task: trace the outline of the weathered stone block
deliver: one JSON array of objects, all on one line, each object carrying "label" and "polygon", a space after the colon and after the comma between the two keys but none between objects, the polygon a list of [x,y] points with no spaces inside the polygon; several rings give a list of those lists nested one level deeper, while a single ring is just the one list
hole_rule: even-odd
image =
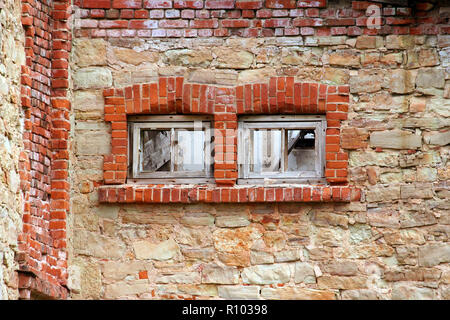
[{"label": "weathered stone block", "polygon": [[270,264],[274,263],[274,256],[271,254],[267,252],[261,251],[256,251],[252,250],[250,254],[250,258],[251,264],[255,265],[260,264]]},{"label": "weathered stone block", "polygon": [[425,288],[417,287],[407,284],[397,283],[399,284],[395,284],[392,290],[392,300],[429,300],[434,299],[435,296],[433,290],[429,288]]},{"label": "weathered stone block", "polygon": [[239,272],[236,268],[228,267],[223,267],[216,265],[208,264],[203,268],[202,273],[202,283],[226,284],[239,284]]},{"label": "weathered stone block", "polygon": [[96,67],[90,67],[86,68],[83,68],[76,71],[73,76],[74,89],[97,89],[104,88],[112,86],[112,74],[110,70],[106,68]]},{"label": "weathered stone block", "polygon": [[170,239],[156,244],[151,242],[147,240],[141,240],[133,242],[133,248],[135,252],[136,258],[141,260],[151,259],[163,261],[164,260],[168,260],[174,258],[179,251],[178,244],[172,239]]},{"label": "weathered stone block", "polygon": [[291,275],[291,268],[289,264],[275,264],[271,265],[258,265],[249,267],[243,269],[242,274],[242,279],[244,283],[253,284],[268,284],[285,283],[290,281]]},{"label": "weathered stone block", "polygon": [[330,54],[329,57],[329,64],[332,65],[351,67],[358,67],[360,64],[360,57],[357,51],[353,50],[338,50],[340,51],[335,51]]},{"label": "weathered stone block", "polygon": [[450,262],[450,244],[446,243],[439,243],[435,244],[430,244],[420,247],[419,248],[419,266],[430,267],[438,265],[442,263],[446,263]]},{"label": "weathered stone block", "polygon": [[260,299],[259,298],[260,294],[260,290],[259,286],[219,286],[218,289],[219,297],[226,299],[235,300]]},{"label": "weathered stone block", "polygon": [[350,77],[350,93],[369,93],[376,92],[380,90],[383,82],[383,76],[380,72],[369,70],[370,71],[364,70],[360,70],[357,75]]},{"label": "weathered stone block", "polygon": [[414,91],[415,87],[415,71],[406,70],[402,69],[394,70],[390,73],[390,88],[393,93],[404,94]]},{"label": "weathered stone block", "polygon": [[232,228],[237,227],[243,227],[247,226],[251,223],[250,222],[247,218],[248,217],[234,215],[230,216],[220,216],[216,218],[215,223],[217,227],[228,227]]},{"label": "weathered stone block", "polygon": [[367,288],[367,279],[363,277],[359,276],[352,276],[348,277],[338,276],[323,276],[318,278],[317,282],[320,289],[341,289],[345,290],[358,289],[362,289]]},{"label": "weathered stone block", "polygon": [[377,290],[369,289],[360,289],[356,290],[346,290],[342,291],[341,296],[343,300],[378,300],[378,295],[376,291]]},{"label": "weathered stone block", "polygon": [[414,48],[415,44],[415,41],[414,36],[408,35],[388,35],[386,38],[386,48],[391,49],[410,49]]},{"label": "weathered stone block", "polygon": [[80,67],[97,66],[102,66],[107,64],[107,57],[106,53],[107,43],[104,39],[75,39],[73,42],[73,51],[74,53],[73,58],[73,62]]},{"label": "weathered stone block", "polygon": [[370,142],[371,146],[376,147],[386,148],[393,149],[416,149],[422,147],[422,141],[421,136],[412,133],[408,131],[397,130],[384,131],[380,132],[373,132],[370,136]]},{"label": "weathered stone block", "polygon": [[316,281],[316,279],[314,269],[312,265],[308,263],[304,262],[299,262],[295,264],[294,279],[295,283],[305,283],[309,284],[317,282]]},{"label": "weathered stone block", "polygon": [[139,52],[135,50],[126,48],[114,48],[114,54],[116,59],[127,64],[138,65],[142,63],[148,62],[153,63],[158,62],[159,56],[156,52],[152,52],[146,51]]},{"label": "weathered stone block", "polygon": [[218,57],[216,59],[218,68],[242,69],[248,69],[252,65],[254,57],[253,54],[247,51],[240,50],[236,50],[224,48],[219,48],[214,50],[214,54]]},{"label": "weathered stone block", "polygon": [[311,289],[307,288],[291,287],[284,287],[282,288],[263,288],[261,291],[261,296],[263,299],[276,300],[335,300],[336,296],[333,291],[319,290]]},{"label": "weathered stone block", "polygon": [[424,139],[425,143],[433,145],[445,146],[449,144],[450,144],[450,130],[442,132],[435,132],[425,133],[424,135]]},{"label": "weathered stone block", "polygon": [[133,281],[120,282],[112,284],[106,286],[105,291],[105,298],[110,299],[116,299],[125,297],[130,296],[134,296],[148,292],[151,292],[151,289],[149,285],[148,280],[137,280]]},{"label": "weathered stone block", "polygon": [[179,65],[193,67],[208,67],[211,63],[213,61],[213,57],[209,49],[199,50],[181,49],[179,50],[168,50],[165,54],[167,60],[170,65]]},{"label": "weathered stone block", "polygon": [[369,187],[366,193],[366,200],[369,202],[384,202],[394,200],[396,200],[400,198],[400,187],[398,186],[385,187],[379,186],[372,186],[374,187]]},{"label": "weathered stone block", "polygon": [[198,226],[208,226],[213,225],[215,220],[214,216],[211,215],[207,213],[194,213],[186,212],[184,216],[181,219],[181,223],[185,225],[189,225],[193,226],[197,225]]},{"label": "weathered stone block", "polygon": [[430,87],[439,88],[444,88],[445,82],[445,73],[443,69],[431,68],[427,68],[423,69],[419,69],[416,80],[416,86],[422,88],[432,88]]},{"label": "weathered stone block", "polygon": [[340,261],[331,261],[326,263],[322,263],[321,266],[321,270],[326,273],[328,273],[332,275],[345,276],[352,276],[357,275],[358,271],[358,267],[357,263],[352,261],[346,260],[342,260]]},{"label": "weathered stone block", "polygon": [[356,48],[359,49],[374,49],[379,47],[383,45],[383,38],[378,36],[374,36],[362,35],[357,37],[356,44]]},{"label": "weathered stone block", "polygon": [[300,249],[292,249],[290,250],[285,250],[277,252],[274,253],[275,261],[276,262],[290,262],[300,260],[301,255],[300,253]]}]

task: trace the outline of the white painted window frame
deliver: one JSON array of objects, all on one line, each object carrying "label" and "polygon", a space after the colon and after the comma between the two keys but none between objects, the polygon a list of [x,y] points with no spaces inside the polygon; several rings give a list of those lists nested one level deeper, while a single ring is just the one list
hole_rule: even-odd
[{"label": "white painted window frame", "polygon": [[[325,183],[324,170],[325,172],[325,149],[326,127],[326,120],[325,116],[317,115],[282,115],[278,116],[243,116],[239,118],[238,125],[239,130],[238,139],[238,166],[239,170],[238,181],[239,184],[250,184],[273,183],[277,184],[296,183]],[[255,129],[282,129],[282,151],[283,157],[281,163],[281,172],[254,173],[250,171],[250,159],[253,153],[252,146],[251,131]],[[284,129],[315,129],[315,148],[316,154],[314,171],[303,171],[285,172],[283,158],[287,156],[284,139],[285,138]]]},{"label": "white painted window frame", "polygon": [[[129,164],[128,171],[128,182],[145,184],[152,183],[159,183],[163,184],[172,183],[180,184],[203,183],[209,183],[213,182],[213,170],[212,172],[213,158],[210,151],[213,151],[211,122],[214,119],[210,116],[132,116],[128,117],[129,142],[128,153]],[[205,169],[202,171],[173,171],[175,162],[174,141],[175,129],[202,130],[205,134]],[[171,171],[151,172],[144,172],[141,167],[142,150],[141,133],[144,130],[171,130]]]}]

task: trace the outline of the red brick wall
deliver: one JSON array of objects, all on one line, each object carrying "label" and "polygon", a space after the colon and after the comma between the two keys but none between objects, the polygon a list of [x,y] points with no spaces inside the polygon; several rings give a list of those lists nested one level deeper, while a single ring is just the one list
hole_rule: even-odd
[{"label": "red brick wall", "polygon": [[[356,36],[364,34],[373,35],[402,34],[427,35],[448,34],[450,30],[445,18],[439,17],[432,3],[421,2],[409,7],[366,1],[353,1],[351,7],[345,8],[333,6],[333,1],[319,0],[305,0],[301,1],[285,0],[249,1],[245,0],[225,1],[202,0],[198,1],[166,1],[114,0],[110,1],[84,0],[75,0],[74,4],[82,9],[80,27],[74,34],[78,37],[169,37],[226,37],[235,35],[243,37],[304,36],[330,36],[341,35]],[[372,28],[368,26],[378,15],[373,6],[379,7],[380,28]]]},{"label": "red brick wall", "polygon": [[191,188],[173,187],[160,190],[162,186],[103,188],[100,193],[100,201],[105,202],[248,202],[301,201],[342,201],[359,200],[360,195],[358,190],[345,186],[331,188],[323,185],[304,188],[231,188],[235,183],[238,175],[237,168],[237,125],[238,115],[247,114],[326,114],[327,122],[326,147],[326,167],[325,174],[328,184],[345,184],[347,180],[347,154],[340,148],[340,122],[347,119],[349,99],[349,87],[310,83],[295,83],[294,77],[280,77],[272,78],[265,83],[258,83],[225,88],[203,84],[193,84],[185,83],[183,77],[160,77],[157,83],[130,86],[125,88],[104,90],[105,102],[105,121],[112,122],[112,154],[104,157],[104,184],[125,184],[127,175],[128,151],[127,115],[150,114],[214,114],[215,142],[214,177],[218,188],[195,187]]},{"label": "red brick wall", "polygon": [[67,279],[66,220],[69,209],[68,157],[68,141],[70,126],[69,117],[70,103],[67,97],[69,71],[68,66],[71,34],[67,22],[70,15],[70,1],[38,1],[22,0],[22,21],[26,34],[26,64],[22,70],[22,105],[26,114],[24,138],[24,151],[21,156],[21,170],[22,186],[26,201],[23,217],[23,233],[19,235],[20,261],[19,289],[21,298],[27,299],[34,295],[41,295],[54,298],[67,298],[67,290],[65,286]]}]

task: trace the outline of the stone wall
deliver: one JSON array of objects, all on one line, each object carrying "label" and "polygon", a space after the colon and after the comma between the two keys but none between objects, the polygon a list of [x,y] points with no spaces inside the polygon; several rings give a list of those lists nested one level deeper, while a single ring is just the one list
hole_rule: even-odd
[{"label": "stone wall", "polygon": [[0,14],[0,289],[0,300],[7,299],[18,299],[18,280],[16,270],[18,266],[15,260],[15,256],[18,251],[18,234],[22,228],[23,198],[20,187],[19,162],[23,145],[22,140],[24,116],[21,108],[20,93],[20,87],[21,65],[25,64],[24,35],[21,22],[21,10],[20,1],[16,0],[1,1]]},{"label": "stone wall", "polygon": [[[211,298],[304,299],[450,299],[449,190],[449,104],[450,92],[448,19],[450,6],[428,3],[428,6],[395,7],[384,5],[382,12],[389,18],[380,30],[355,32],[352,20],[339,28],[332,24],[323,29],[264,22],[258,38],[249,36],[247,26],[233,27],[231,33],[220,33],[215,25],[188,37],[167,21],[188,21],[188,25],[214,14],[242,19],[245,13],[252,24],[263,18],[262,14],[279,15],[304,14],[305,8],[289,8],[291,1],[277,1],[288,6],[283,10],[274,10],[262,1],[254,1],[259,8],[241,8],[233,6],[247,1],[224,1],[233,8],[207,8],[217,1],[98,1],[79,1],[78,21],[72,57],[74,136],[73,184],[71,193],[73,218],[69,264],[69,286],[73,298],[111,299],[126,298],[160,299]],[[111,124],[105,121],[103,90],[153,82],[165,76],[183,77],[189,83],[229,86],[266,82],[272,76],[293,76],[296,81],[350,86],[350,105],[347,118],[338,130],[341,148],[348,152],[348,170],[349,184],[363,189],[361,200],[343,203],[159,204],[100,204],[98,190],[104,183],[103,158],[111,153]],[[361,17],[370,3],[354,1],[329,2],[328,8],[320,0],[311,14],[321,18],[340,20],[345,15]],[[151,16],[165,32],[151,26],[133,29],[130,24],[137,16],[143,21]],[[177,8],[174,4],[182,2],[193,7]],[[158,2],[158,8],[141,5]],[[437,28],[428,28],[432,20]]]}]

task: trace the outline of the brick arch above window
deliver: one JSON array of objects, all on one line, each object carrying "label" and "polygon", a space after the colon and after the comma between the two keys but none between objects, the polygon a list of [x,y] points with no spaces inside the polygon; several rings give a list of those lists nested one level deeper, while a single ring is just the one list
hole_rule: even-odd
[{"label": "brick arch above window", "polygon": [[[143,186],[130,187],[126,185],[128,156],[127,115],[160,115],[181,114],[214,115],[214,130],[222,130],[221,134],[228,138],[215,143],[216,153],[214,167],[214,176],[216,184],[211,191],[211,196],[221,188],[230,189],[230,196],[233,188],[240,189],[243,194],[242,187],[235,186],[238,175],[236,148],[224,148],[226,143],[237,145],[237,125],[238,115],[285,114],[299,115],[314,114],[326,115],[327,122],[326,139],[326,160],[325,175],[328,186],[309,186],[309,201],[348,201],[352,198],[359,198],[359,191],[347,185],[347,176],[348,154],[340,147],[340,131],[341,121],[346,120],[349,106],[349,89],[347,85],[338,86],[316,83],[296,82],[294,77],[272,77],[265,82],[226,87],[218,85],[189,83],[182,77],[160,77],[156,82],[132,85],[124,88],[112,88],[104,90],[105,104],[105,121],[111,122],[112,134],[112,153],[104,157],[104,183],[111,187],[101,187],[101,201],[112,202],[122,202],[131,197],[131,202],[145,201],[142,190],[142,198],[135,199],[135,191]],[[282,194],[278,191],[273,190],[273,201],[303,201],[303,196],[285,195],[287,188],[257,187],[263,195],[258,196],[258,201],[270,201],[272,197],[271,189],[283,189]],[[191,187],[186,202],[206,201],[207,196],[194,195]],[[162,190],[157,192],[156,202],[163,202]],[[173,200],[171,192],[167,191],[170,195],[163,198]],[[182,192],[173,196],[177,199],[181,199]],[[147,186],[147,190],[160,188]],[[246,201],[251,201],[247,192]],[[119,190],[124,195],[119,198]]]}]

